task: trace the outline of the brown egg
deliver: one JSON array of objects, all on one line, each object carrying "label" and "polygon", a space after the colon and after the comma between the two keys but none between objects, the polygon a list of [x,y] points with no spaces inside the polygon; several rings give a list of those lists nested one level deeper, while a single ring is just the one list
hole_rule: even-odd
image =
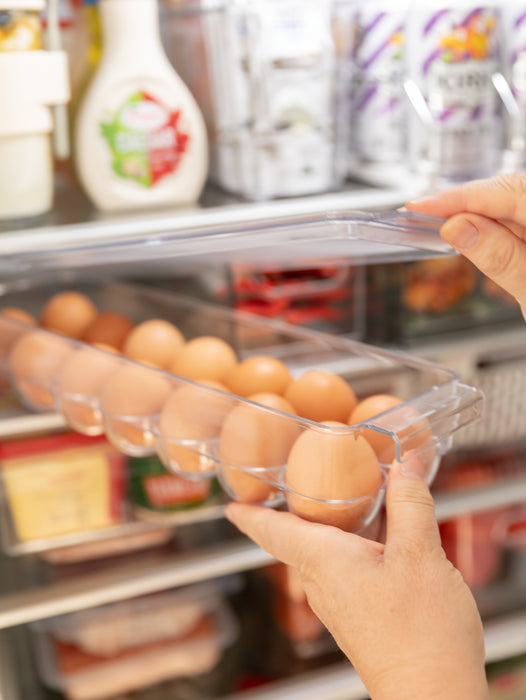
[{"label": "brown egg", "polygon": [[[290,450],[285,477],[286,484],[294,492],[286,494],[289,509],[307,520],[333,525],[347,531],[359,531],[372,507],[382,485],[383,477],[378,460],[371,446],[363,437],[354,435],[345,424],[327,420],[323,425],[345,429],[341,432],[308,428],[298,438]],[[323,501],[362,499],[353,503],[332,504]]]},{"label": "brown egg", "polygon": [[[285,464],[291,446],[299,433],[299,427],[293,420],[248,404],[239,404],[226,417],[220,435],[217,451],[217,455],[223,463],[220,473],[227,487],[236,499],[248,502],[263,502],[269,500],[276,492],[275,487],[244,470],[246,468],[263,470],[260,474],[265,475],[264,470],[273,470],[271,476],[277,469]],[[294,409],[284,398],[274,394],[262,393],[249,396],[250,400],[275,409],[294,415]]]},{"label": "brown egg", "polygon": [[60,372],[57,384],[57,393],[61,410],[69,425],[80,432],[93,435],[103,433],[103,418],[99,403],[99,398],[106,380],[119,368],[119,360],[113,353],[101,352],[95,348],[85,347],[78,349],[68,358]]},{"label": "brown egg", "polygon": [[52,391],[52,385],[62,367],[72,351],[71,345],[64,339],[45,332],[35,330],[24,334],[14,345],[9,355],[8,366],[17,390],[21,397],[33,405],[40,408],[52,408],[54,404],[54,397]]},{"label": "brown egg", "polygon": [[126,339],[123,350],[124,355],[132,359],[146,361],[162,369],[168,369],[185,342],[183,335],[175,325],[163,319],[152,319],[138,324],[131,332]]},{"label": "brown egg", "polygon": [[[194,384],[188,384],[174,390],[163,406],[159,423],[159,432],[163,454],[169,466],[188,473],[212,472],[215,468],[215,461],[210,457],[211,441],[218,437],[224,420],[233,405],[233,399],[226,395],[207,390],[207,387],[226,392],[225,386],[213,380],[199,379],[201,386]],[[194,449],[180,444],[181,440],[195,442]]]},{"label": "brown egg", "polygon": [[15,342],[28,330],[18,323],[11,323],[11,320],[32,325],[36,325],[36,320],[24,310],[16,307],[6,307],[0,310],[0,390],[6,390],[9,386],[9,381],[5,374],[3,365],[6,361]]},{"label": "brown egg", "polygon": [[[388,394],[374,394],[359,402],[352,412],[349,418],[349,425],[354,425],[364,422],[375,422],[370,419],[398,405],[403,402],[396,397]],[[394,441],[389,435],[366,428],[362,434],[373,448],[380,462],[389,464],[394,460],[395,446]]]},{"label": "brown egg", "polygon": [[211,336],[199,336],[187,342],[176,355],[169,367],[169,371],[182,377],[195,380],[201,378],[222,382],[237,363],[237,357],[231,346],[225,341],[220,338]]},{"label": "brown egg", "polygon": [[47,329],[73,338],[80,339],[97,315],[97,309],[91,300],[85,295],[75,291],[65,291],[56,294],[44,305],[40,320],[40,325]]},{"label": "brown egg", "polygon": [[125,453],[128,446],[145,447],[152,447],[154,443],[154,437],[152,431],[152,419],[159,414],[164,403],[170,394],[171,386],[167,378],[156,370],[131,363],[125,363],[105,382],[100,398],[107,434]]},{"label": "brown egg", "polygon": [[37,321],[33,316],[23,309],[16,307],[5,307],[0,310],[1,314],[10,318],[32,325],[37,325]]},{"label": "brown egg", "polygon": [[318,422],[331,421],[346,422],[357,403],[357,399],[353,390],[344,379],[335,374],[321,370],[310,370],[303,374],[289,385],[285,393],[285,397],[294,407],[299,416]]},{"label": "brown egg", "polygon": [[86,330],[83,336],[83,341],[92,344],[102,344],[116,349],[122,351],[125,341],[132,330],[134,326],[133,322],[126,316],[122,314],[114,312],[102,312],[91,323]]},{"label": "brown egg", "polygon": [[6,307],[0,311],[0,364],[6,362],[10,352],[17,340],[27,333],[27,328],[19,323],[21,321],[33,325],[37,325],[33,318],[31,322],[32,317],[24,318],[25,311],[12,307]]},{"label": "brown egg", "polygon": [[244,397],[260,392],[266,392],[283,395],[292,378],[287,367],[281,360],[268,356],[261,355],[247,358],[234,367],[224,381],[232,393]]}]

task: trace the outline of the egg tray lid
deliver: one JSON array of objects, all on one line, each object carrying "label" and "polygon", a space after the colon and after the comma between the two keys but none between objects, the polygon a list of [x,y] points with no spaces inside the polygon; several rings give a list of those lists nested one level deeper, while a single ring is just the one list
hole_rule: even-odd
[{"label": "egg tray lid", "polygon": [[0,270],[4,278],[62,269],[105,269],[118,267],[119,276],[139,270],[143,276],[148,265],[154,265],[157,272],[165,265],[173,271],[174,260],[184,260],[185,268],[238,263],[268,268],[272,266],[298,269],[314,262],[319,265],[345,261],[353,265],[412,260],[416,258],[456,254],[455,250],[440,238],[439,232],[443,219],[405,210],[363,211],[348,209],[264,218],[255,210],[230,210],[226,207],[218,211],[182,212],[178,216],[153,214],[147,218],[121,219],[38,229],[3,235]]}]

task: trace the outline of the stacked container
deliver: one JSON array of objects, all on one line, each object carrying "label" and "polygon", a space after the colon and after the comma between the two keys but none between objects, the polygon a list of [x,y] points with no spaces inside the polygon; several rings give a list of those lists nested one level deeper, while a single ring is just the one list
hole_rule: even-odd
[{"label": "stacked container", "polygon": [[53,174],[53,155],[50,135],[54,127],[50,106],[65,104],[69,98],[69,89],[66,54],[61,51],[46,51],[42,49],[42,35],[40,14],[44,8],[44,0],[3,0],[0,4],[0,83],[2,87],[2,107],[0,111],[0,219],[20,218],[42,214],[52,208],[54,187]]}]

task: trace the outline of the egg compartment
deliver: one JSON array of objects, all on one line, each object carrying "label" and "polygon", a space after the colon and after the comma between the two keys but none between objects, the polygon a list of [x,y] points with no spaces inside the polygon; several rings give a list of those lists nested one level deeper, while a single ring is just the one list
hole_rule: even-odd
[{"label": "egg compartment", "polygon": [[[271,504],[284,503],[298,512],[309,502],[315,510],[325,505],[337,512],[353,503],[353,509],[365,508],[358,524],[361,528],[381,504],[385,475],[393,459],[403,462],[416,453],[429,482],[434,477],[441,455],[450,449],[454,433],[480,416],[483,400],[479,391],[460,382],[456,373],[448,368],[396,352],[226,309],[154,288],[117,283],[94,283],[75,286],[91,298],[99,310],[108,309],[129,315],[136,323],[149,318],[164,318],[177,326],[187,341],[200,335],[214,335],[230,343],[239,361],[262,354],[283,361],[294,379],[315,368],[339,377],[352,387],[358,398],[386,392],[399,398],[402,403],[355,425],[335,427],[303,418],[68,338],[4,317],[0,321],[7,332],[2,334],[2,364],[22,400],[32,408],[61,410],[76,428],[92,434],[105,432],[111,442],[128,456],[159,455],[167,468],[194,478],[209,478],[214,470],[233,498]],[[349,445],[373,434],[385,436],[391,447],[390,455],[380,460],[382,476],[370,493],[359,495],[336,491],[323,499],[289,481],[290,465],[285,469],[293,442],[303,433],[312,433],[325,440],[344,439]],[[12,349],[15,339],[37,333],[39,349],[49,346],[45,363],[39,351],[35,367],[13,373]],[[96,363],[91,392],[72,390],[63,384],[67,368],[88,355]],[[28,301],[41,308],[47,292],[30,288],[4,297],[4,304],[28,309]],[[163,412],[171,396],[184,391],[186,400],[172,402],[174,425],[163,423]],[[248,498],[235,486],[236,476],[261,492]],[[85,409],[89,420],[83,419],[72,415],[72,408]],[[44,391],[45,398],[26,391],[27,386]],[[238,426],[232,419],[233,414],[243,417]],[[80,371],[73,375],[84,379],[89,373]],[[225,451],[227,426],[231,438]],[[53,349],[60,347],[59,362]]]}]

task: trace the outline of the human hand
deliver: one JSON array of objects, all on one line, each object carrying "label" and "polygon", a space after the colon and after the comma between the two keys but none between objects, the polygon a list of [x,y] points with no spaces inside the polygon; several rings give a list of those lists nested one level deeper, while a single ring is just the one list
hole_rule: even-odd
[{"label": "human hand", "polygon": [[291,513],[274,511],[270,508],[231,502],[226,507],[226,517],[264,549],[297,570],[310,606],[331,633],[342,650],[353,664],[374,700],[485,700],[488,696],[484,664],[484,646],[482,625],[472,594],[459,573],[445,557],[434,513],[434,503],[425,480],[418,472],[418,465],[414,459],[403,467],[416,473],[405,473],[397,463],[391,468],[386,494],[387,528],[385,545],[330,526],[305,521]]},{"label": "human hand", "polygon": [[489,179],[472,181],[425,198],[406,203],[407,209],[447,218],[441,230],[441,236],[476,266],[480,271],[513,296],[519,304],[526,319],[526,172],[495,176]]}]

